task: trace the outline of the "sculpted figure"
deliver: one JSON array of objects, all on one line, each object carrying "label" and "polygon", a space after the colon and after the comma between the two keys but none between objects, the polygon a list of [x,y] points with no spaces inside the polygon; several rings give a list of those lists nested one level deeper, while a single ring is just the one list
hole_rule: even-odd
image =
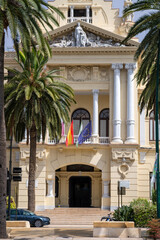
[{"label": "sculpted figure", "polygon": [[76,45],[77,47],[81,47],[82,45],[84,48],[87,42],[87,38],[86,33],[85,33],[80,25],[80,24],[78,21],[77,27],[75,29],[75,35]]}]

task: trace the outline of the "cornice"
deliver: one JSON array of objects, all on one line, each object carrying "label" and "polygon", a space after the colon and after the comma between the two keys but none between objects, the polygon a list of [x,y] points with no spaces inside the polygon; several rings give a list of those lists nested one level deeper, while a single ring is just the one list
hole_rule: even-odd
[{"label": "cornice", "polygon": [[70,48],[61,48],[55,47],[57,48],[52,48],[52,53],[55,54],[59,54],[64,55],[68,54],[89,55],[105,55],[112,54],[114,55],[120,53],[122,55],[134,55],[137,49],[138,48],[133,46],[131,47],[105,47],[95,48],[91,47],[83,48],[74,47]]}]

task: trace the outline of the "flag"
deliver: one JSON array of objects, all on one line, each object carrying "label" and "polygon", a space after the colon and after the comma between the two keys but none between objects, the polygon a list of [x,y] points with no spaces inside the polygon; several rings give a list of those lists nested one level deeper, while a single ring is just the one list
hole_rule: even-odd
[{"label": "flag", "polygon": [[[153,185],[156,179],[157,166],[158,154],[159,153],[156,153],[156,157],[154,165],[154,167],[151,180],[151,190],[153,189]],[[152,191],[151,192],[152,195]]]},{"label": "flag", "polygon": [[[78,139],[83,129],[83,123],[81,121],[79,132],[78,137]],[[77,148],[79,143],[77,139],[77,141],[76,146]]]},{"label": "flag", "polygon": [[81,133],[78,138],[78,144],[81,144],[85,141],[91,137],[92,133],[92,127],[91,120],[86,126]]},{"label": "flag", "polygon": [[61,120],[61,136],[64,136],[65,132],[65,126],[63,120]]},{"label": "flag", "polygon": [[71,126],[70,126],[66,140],[66,146],[73,144],[74,144],[74,140],[73,127],[73,120],[71,123]]}]

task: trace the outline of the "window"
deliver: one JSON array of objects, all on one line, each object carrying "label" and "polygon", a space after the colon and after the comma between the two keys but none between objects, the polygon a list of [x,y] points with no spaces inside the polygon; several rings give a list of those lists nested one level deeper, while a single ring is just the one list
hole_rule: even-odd
[{"label": "window", "polygon": [[67,167],[67,171],[70,172],[80,172],[78,171],[83,172],[94,172],[94,167],[87,165],[79,164],[76,164],[72,165],[68,165]]},{"label": "window", "polygon": [[[149,140],[151,141],[155,141],[156,139],[156,129],[155,118],[154,111],[151,111],[150,115],[149,116]],[[159,141],[160,139],[160,119],[159,121]]]},{"label": "window", "polygon": [[99,136],[102,137],[109,137],[109,109],[107,108],[105,109],[104,109],[100,112],[99,117]]},{"label": "window", "polygon": [[[86,8],[80,9],[78,9],[74,8],[74,18],[76,18],[87,17]],[[68,17],[71,17],[71,11],[69,7],[68,13]],[[89,12],[89,16],[92,17],[92,10],[90,7]]]},{"label": "window", "polygon": [[88,111],[84,109],[78,109],[74,111],[72,115],[73,124],[74,128],[74,135],[78,135],[79,133],[79,131],[81,123],[82,121],[83,127],[83,128],[89,123],[90,119],[90,115]]}]

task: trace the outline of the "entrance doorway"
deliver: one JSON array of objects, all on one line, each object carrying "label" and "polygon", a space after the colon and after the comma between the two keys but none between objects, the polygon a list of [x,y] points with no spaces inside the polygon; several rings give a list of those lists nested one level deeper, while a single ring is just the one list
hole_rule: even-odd
[{"label": "entrance doorway", "polygon": [[90,177],[86,177],[82,176],[83,177],[75,176],[74,176],[69,179],[69,207],[91,207],[91,179]]}]

